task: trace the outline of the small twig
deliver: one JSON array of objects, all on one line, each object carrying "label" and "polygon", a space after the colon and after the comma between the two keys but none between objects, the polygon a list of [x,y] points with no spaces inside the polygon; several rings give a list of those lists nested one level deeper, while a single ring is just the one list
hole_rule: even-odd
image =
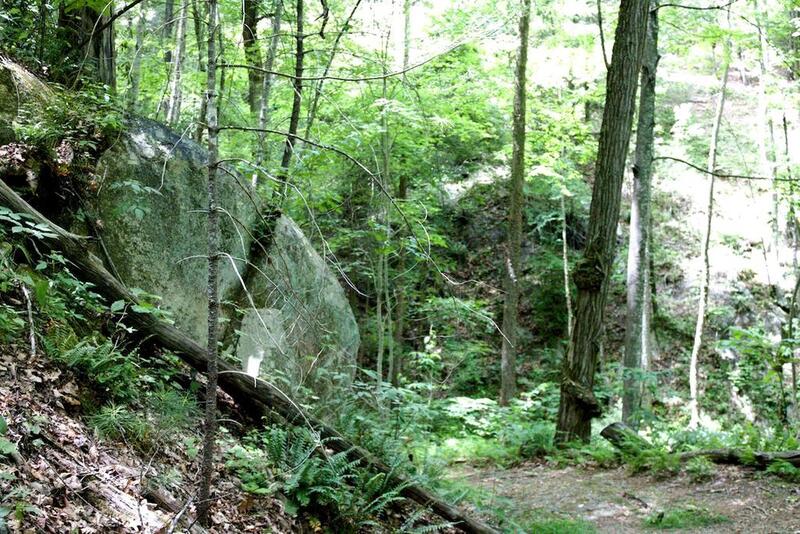
[{"label": "small twig", "polygon": [[33,317],[32,304],[28,290],[25,284],[21,284],[21,289],[25,299],[29,324],[30,355],[33,359],[36,355],[36,344],[35,329]]},{"label": "small twig", "polygon": [[682,159],[669,156],[659,156],[653,158],[653,161],[660,160],[668,160],[678,162],[688,166],[702,173],[714,176],[718,178],[727,179],[763,180],[771,181],[792,182],[800,181],[800,179],[788,178],[775,178],[759,176],[742,175],[713,172],[707,170],[692,163]]}]

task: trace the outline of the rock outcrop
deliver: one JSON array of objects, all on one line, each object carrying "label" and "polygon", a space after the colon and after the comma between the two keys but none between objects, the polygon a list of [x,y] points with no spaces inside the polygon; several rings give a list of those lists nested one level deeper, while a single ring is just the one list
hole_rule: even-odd
[{"label": "rock outcrop", "polygon": [[[224,254],[220,274],[220,293],[224,301],[238,303],[241,307],[225,306],[225,352],[246,359],[263,352],[262,376],[282,376],[290,386],[305,384],[319,391],[330,377],[351,378],[359,342],[357,324],[343,290],[335,276],[294,221],[285,216],[275,218],[258,244],[266,250],[261,254],[251,254],[253,240],[263,222],[257,195],[250,184],[232,171],[220,173],[221,245]],[[103,244],[112,267],[129,287],[136,287],[161,298],[161,306],[170,312],[177,326],[202,344],[206,338],[206,153],[197,143],[181,139],[174,132],[155,122],[140,119],[132,120],[119,139],[100,157],[97,168],[99,183],[96,198],[90,202],[91,217],[98,221]],[[247,292],[242,291],[242,280],[247,280]]]}]

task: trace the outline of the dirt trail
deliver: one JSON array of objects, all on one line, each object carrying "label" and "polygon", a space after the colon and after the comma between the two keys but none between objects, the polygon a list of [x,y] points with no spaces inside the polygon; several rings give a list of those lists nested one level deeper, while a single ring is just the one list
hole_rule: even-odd
[{"label": "dirt trail", "polygon": [[524,465],[513,469],[481,468],[461,466],[453,473],[453,477],[483,489],[500,498],[508,499],[523,510],[539,511],[547,515],[556,514],[567,519],[582,519],[593,524],[598,532],[620,534],[658,531],[644,526],[643,521],[647,516],[667,509],[688,506],[700,507],[727,516],[730,521],[720,525],[695,529],[685,529],[680,532],[705,533],[800,534],[800,486],[783,482],[774,477],[736,467],[720,466],[712,479],[706,482],[696,483],[684,475],[664,480],[658,480],[646,475],[630,475],[626,468],[608,469],[575,467],[557,468],[546,465]]}]

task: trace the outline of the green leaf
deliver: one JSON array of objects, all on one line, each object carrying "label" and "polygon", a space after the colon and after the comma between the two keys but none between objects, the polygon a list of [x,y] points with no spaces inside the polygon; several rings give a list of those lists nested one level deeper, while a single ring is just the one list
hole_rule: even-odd
[{"label": "green leaf", "polygon": [[0,416],[0,436],[4,435],[7,433],[8,427],[7,423],[5,419],[1,414]]},{"label": "green leaf", "polygon": [[6,438],[0,438],[0,455],[10,455],[16,453],[16,446],[10,441]]},{"label": "green leaf", "polygon": [[125,305],[125,301],[123,300],[117,300],[111,304],[110,309],[111,312],[116,313],[124,309]]}]

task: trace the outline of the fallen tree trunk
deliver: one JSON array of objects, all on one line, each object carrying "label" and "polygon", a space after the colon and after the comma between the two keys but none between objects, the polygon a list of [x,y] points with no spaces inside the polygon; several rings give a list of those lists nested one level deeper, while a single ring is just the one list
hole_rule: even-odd
[{"label": "fallen tree trunk", "polygon": [[[730,448],[722,449],[713,449],[690,451],[677,454],[678,459],[683,462],[694,458],[703,457],[717,464],[726,464],[748,466],[765,469],[772,463],[778,461],[785,461],[800,469],[800,451],[760,452],[751,452]],[[616,422],[609,425],[601,431],[601,436],[606,439],[614,446],[625,454],[636,455],[653,448],[652,444],[642,437],[634,430],[621,422]]]},{"label": "fallen tree trunk", "polygon": [[[397,474],[384,463],[362,448],[355,446],[334,429],[304,413],[302,409],[278,388],[262,380],[251,377],[223,362],[219,362],[219,386],[235,400],[245,412],[259,420],[275,412],[290,423],[310,426],[325,442],[326,447],[337,452],[347,452],[350,457],[376,470],[390,475],[394,484],[404,484],[403,496],[431,510],[466,533],[496,533],[496,530],[481,521],[467,515],[461,510],[445,502],[426,489]],[[108,271],[101,260],[88,250],[88,239],[69,232],[50,221],[14,192],[4,181],[0,179],[0,203],[15,212],[28,216],[35,222],[49,228],[54,237],[40,237],[41,242],[60,251],[76,267],[79,278],[94,285],[96,290],[110,302],[122,300],[131,305],[138,303],[135,295]],[[128,311],[126,320],[142,332],[151,336],[164,348],[177,354],[188,364],[200,372],[206,372],[206,350],[177,328],[151,315]]]}]

